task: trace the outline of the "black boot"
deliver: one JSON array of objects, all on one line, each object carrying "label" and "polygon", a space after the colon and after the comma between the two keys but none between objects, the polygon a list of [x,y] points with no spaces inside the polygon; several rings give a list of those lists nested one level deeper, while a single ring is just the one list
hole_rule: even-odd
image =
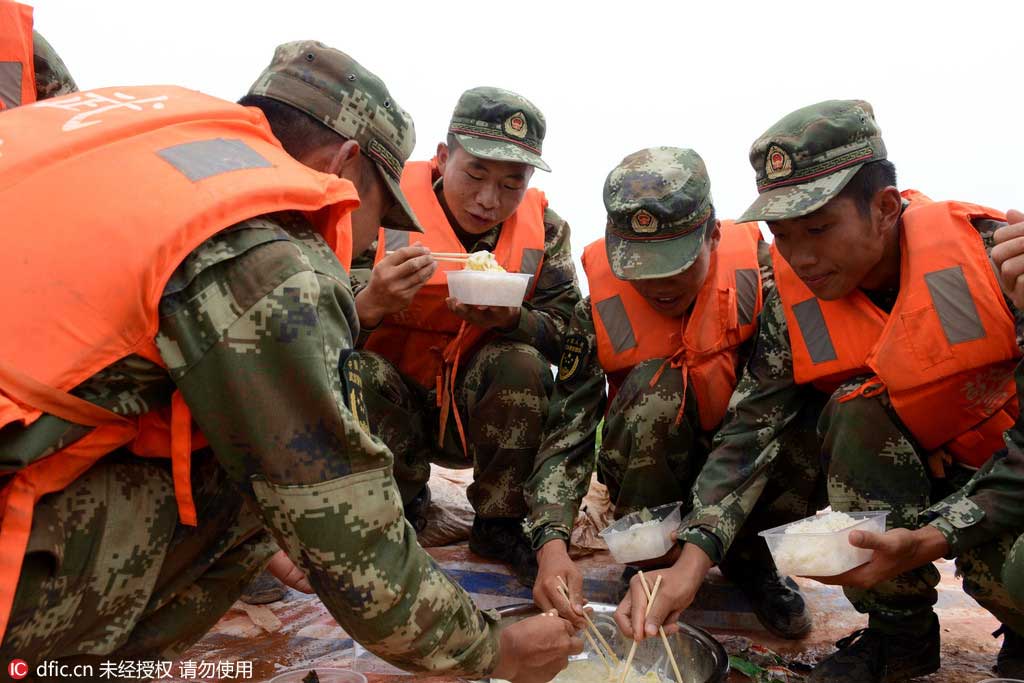
[{"label": "black boot", "polygon": [[781,577],[773,567],[750,563],[726,564],[721,567],[723,574],[740,588],[751,604],[753,611],[764,628],[776,636],[787,639],[800,639],[811,630],[812,624],[803,598],[796,583],[790,577]]},{"label": "black boot", "polygon": [[936,616],[932,614],[932,622],[926,634],[885,632],[873,628],[861,629],[837,642],[838,650],[816,666],[808,679],[808,683],[894,683],[933,673],[940,668],[940,646],[939,623]]},{"label": "black boot", "polygon": [[471,551],[480,556],[508,563],[518,581],[524,586],[532,587],[536,579],[538,568],[536,557],[531,544],[522,528],[522,521],[517,519],[501,518],[486,519],[476,516],[474,521],[470,536],[469,545]]},{"label": "black boot", "polygon": [[996,671],[999,676],[1009,678],[1024,679],[1024,637],[1004,625],[1003,625],[992,635],[997,636],[1001,633],[1003,637],[1003,642],[997,657]]},{"label": "black boot", "polygon": [[428,485],[424,484],[423,488],[414,498],[404,505],[404,514],[407,520],[418,534],[424,531],[428,522],[428,514],[431,502],[431,493]]},{"label": "black boot", "polygon": [[258,605],[271,603],[282,599],[287,591],[283,583],[267,571],[264,571],[253,579],[243,592],[239,599],[247,604]]}]

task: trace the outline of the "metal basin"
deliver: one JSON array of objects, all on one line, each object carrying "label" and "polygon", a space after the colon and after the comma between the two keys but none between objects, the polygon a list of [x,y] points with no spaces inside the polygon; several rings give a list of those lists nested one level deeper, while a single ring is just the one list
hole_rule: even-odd
[{"label": "metal basin", "polygon": [[[667,637],[685,683],[725,683],[729,670],[728,657],[723,647],[709,633],[680,621],[680,632]],[[642,674],[653,670],[665,681],[675,681],[674,675],[666,655],[662,641],[659,637],[647,639],[638,645],[633,661],[633,668]],[[612,616],[617,606],[600,603],[591,603],[587,605],[594,610],[590,616],[618,657],[624,660],[633,641],[624,638],[615,624]],[[538,614],[539,610],[534,604],[511,605],[498,610],[503,622],[511,622]],[[593,651],[586,639],[584,653],[577,658],[598,657]]]}]

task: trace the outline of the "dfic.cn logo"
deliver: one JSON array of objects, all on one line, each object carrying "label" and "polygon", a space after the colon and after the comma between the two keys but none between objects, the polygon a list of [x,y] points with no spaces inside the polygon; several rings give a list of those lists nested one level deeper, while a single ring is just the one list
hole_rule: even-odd
[{"label": "dfic.cn logo", "polygon": [[29,667],[26,660],[16,659],[11,661],[8,666],[8,673],[10,677],[16,680],[24,679],[29,674]]}]

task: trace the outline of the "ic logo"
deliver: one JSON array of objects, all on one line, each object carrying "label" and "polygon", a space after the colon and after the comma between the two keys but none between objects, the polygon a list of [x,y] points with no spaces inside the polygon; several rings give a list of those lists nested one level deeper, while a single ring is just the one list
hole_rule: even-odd
[{"label": "ic logo", "polygon": [[26,661],[21,659],[14,659],[9,662],[8,669],[8,674],[12,679],[19,680],[26,678],[29,672],[29,667]]}]

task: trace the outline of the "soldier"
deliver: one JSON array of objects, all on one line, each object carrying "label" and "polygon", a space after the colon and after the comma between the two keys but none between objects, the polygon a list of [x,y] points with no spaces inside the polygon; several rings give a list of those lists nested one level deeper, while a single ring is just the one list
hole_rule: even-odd
[{"label": "soldier", "polygon": [[39,33],[33,30],[33,12],[30,6],[6,0],[0,0],[0,111],[21,105],[78,91],[77,87],[66,66],[54,49]]},{"label": "soldier", "polygon": [[[411,520],[421,529],[431,462],[474,469],[474,480],[467,493],[475,512],[469,547],[481,556],[508,562],[521,583],[532,586],[536,573],[536,560],[521,525],[527,509],[521,488],[530,473],[540,441],[553,383],[550,366],[557,362],[563,331],[580,297],[571,256],[569,225],[548,207],[544,193],[528,187],[535,168],[550,170],[540,155],[547,124],[539,108],[521,96],[498,88],[480,87],[465,91],[455,107],[445,143],[439,143],[434,160],[407,164],[401,185],[426,232],[421,237],[384,229],[379,237],[372,273],[356,300],[362,327],[370,331],[363,356],[366,402],[375,432],[397,456],[394,470]],[[470,306],[448,297],[445,272],[431,256],[432,251],[459,253],[489,251],[505,269],[533,275],[524,305],[515,308]]]},{"label": "soldier", "polygon": [[[616,516],[681,500],[688,510],[693,483],[705,460],[713,436],[725,413],[739,370],[749,353],[763,294],[772,288],[770,253],[755,222],[739,225],[716,219],[705,164],[696,151],[659,146],[631,154],[612,170],[604,184],[604,201],[608,214],[606,236],[585,248],[583,262],[591,294],[577,306],[567,332],[543,444],[526,491],[539,566],[534,598],[543,609],[556,608],[569,620],[581,619],[559,594],[560,579],[568,583],[575,604],[582,607],[582,576],[567,554],[567,543],[575,516],[590,480],[598,423],[605,418],[597,465],[600,480],[607,485]],[[721,569],[743,589],[766,628],[784,638],[798,638],[811,626],[795,584],[781,580],[762,540],[747,532],[732,548]],[[804,509],[809,509],[815,483],[812,477],[805,488]],[[787,482],[792,492],[799,491],[800,476]],[[795,442],[788,446],[814,456],[811,450]],[[636,570],[629,567],[623,577],[628,579]],[[773,514],[766,506],[759,515]]]},{"label": "soldier", "polygon": [[635,585],[619,609],[619,624],[628,634],[651,635],[656,624],[672,618],[691,601],[707,568],[719,558],[759,497],[765,473],[772,470],[779,451],[765,447],[810,395],[827,397],[818,425],[822,461],[826,469],[829,504],[837,511],[890,510],[886,534],[850,533],[851,544],[875,550],[872,561],[843,575],[823,579],[841,585],[858,611],[869,614],[868,627],[839,642],[839,650],[816,666],[810,681],[896,681],[934,672],[940,665],[939,624],[933,609],[939,575],[932,561],[955,556],[965,590],[1002,622],[1003,645],[996,665],[1001,676],[1020,677],[1024,670],[1024,598],[1022,577],[1024,455],[1018,402],[1021,311],[1003,296],[989,260],[995,230],[1006,222],[999,211],[961,202],[934,202],[914,190],[900,192],[870,105],[861,101],[827,101],[795,111],[772,126],[753,145],[750,156],[760,196],[740,220],[766,220],[774,236],[773,257],[777,291],[764,305],[758,341],[732,402],[732,410],[696,485],[697,507],[679,535],[687,543],[677,563],[667,572],[658,601],[644,625],[642,594]]},{"label": "soldier", "polygon": [[[171,85],[102,89],[11,110],[0,116],[0,196],[9,229],[1,231],[0,314],[8,321],[0,338],[0,422],[3,516],[0,525],[0,658],[94,665],[105,660],[175,659],[219,619],[276,548],[270,534],[291,560],[278,574],[302,574],[343,628],[370,650],[404,669],[540,681],[551,678],[581,646],[568,622],[546,615],[503,630],[433,563],[405,522],[391,470],[391,455],[366,429],[357,356],[351,353],[358,322],[346,267],[353,247],[365,249],[381,224],[397,229],[420,229],[399,188],[400,169],[414,145],[412,122],[376,77],[342,52],[307,40],[282,45],[243,101],[250,109]],[[48,201],[57,186],[63,201]]]}]

